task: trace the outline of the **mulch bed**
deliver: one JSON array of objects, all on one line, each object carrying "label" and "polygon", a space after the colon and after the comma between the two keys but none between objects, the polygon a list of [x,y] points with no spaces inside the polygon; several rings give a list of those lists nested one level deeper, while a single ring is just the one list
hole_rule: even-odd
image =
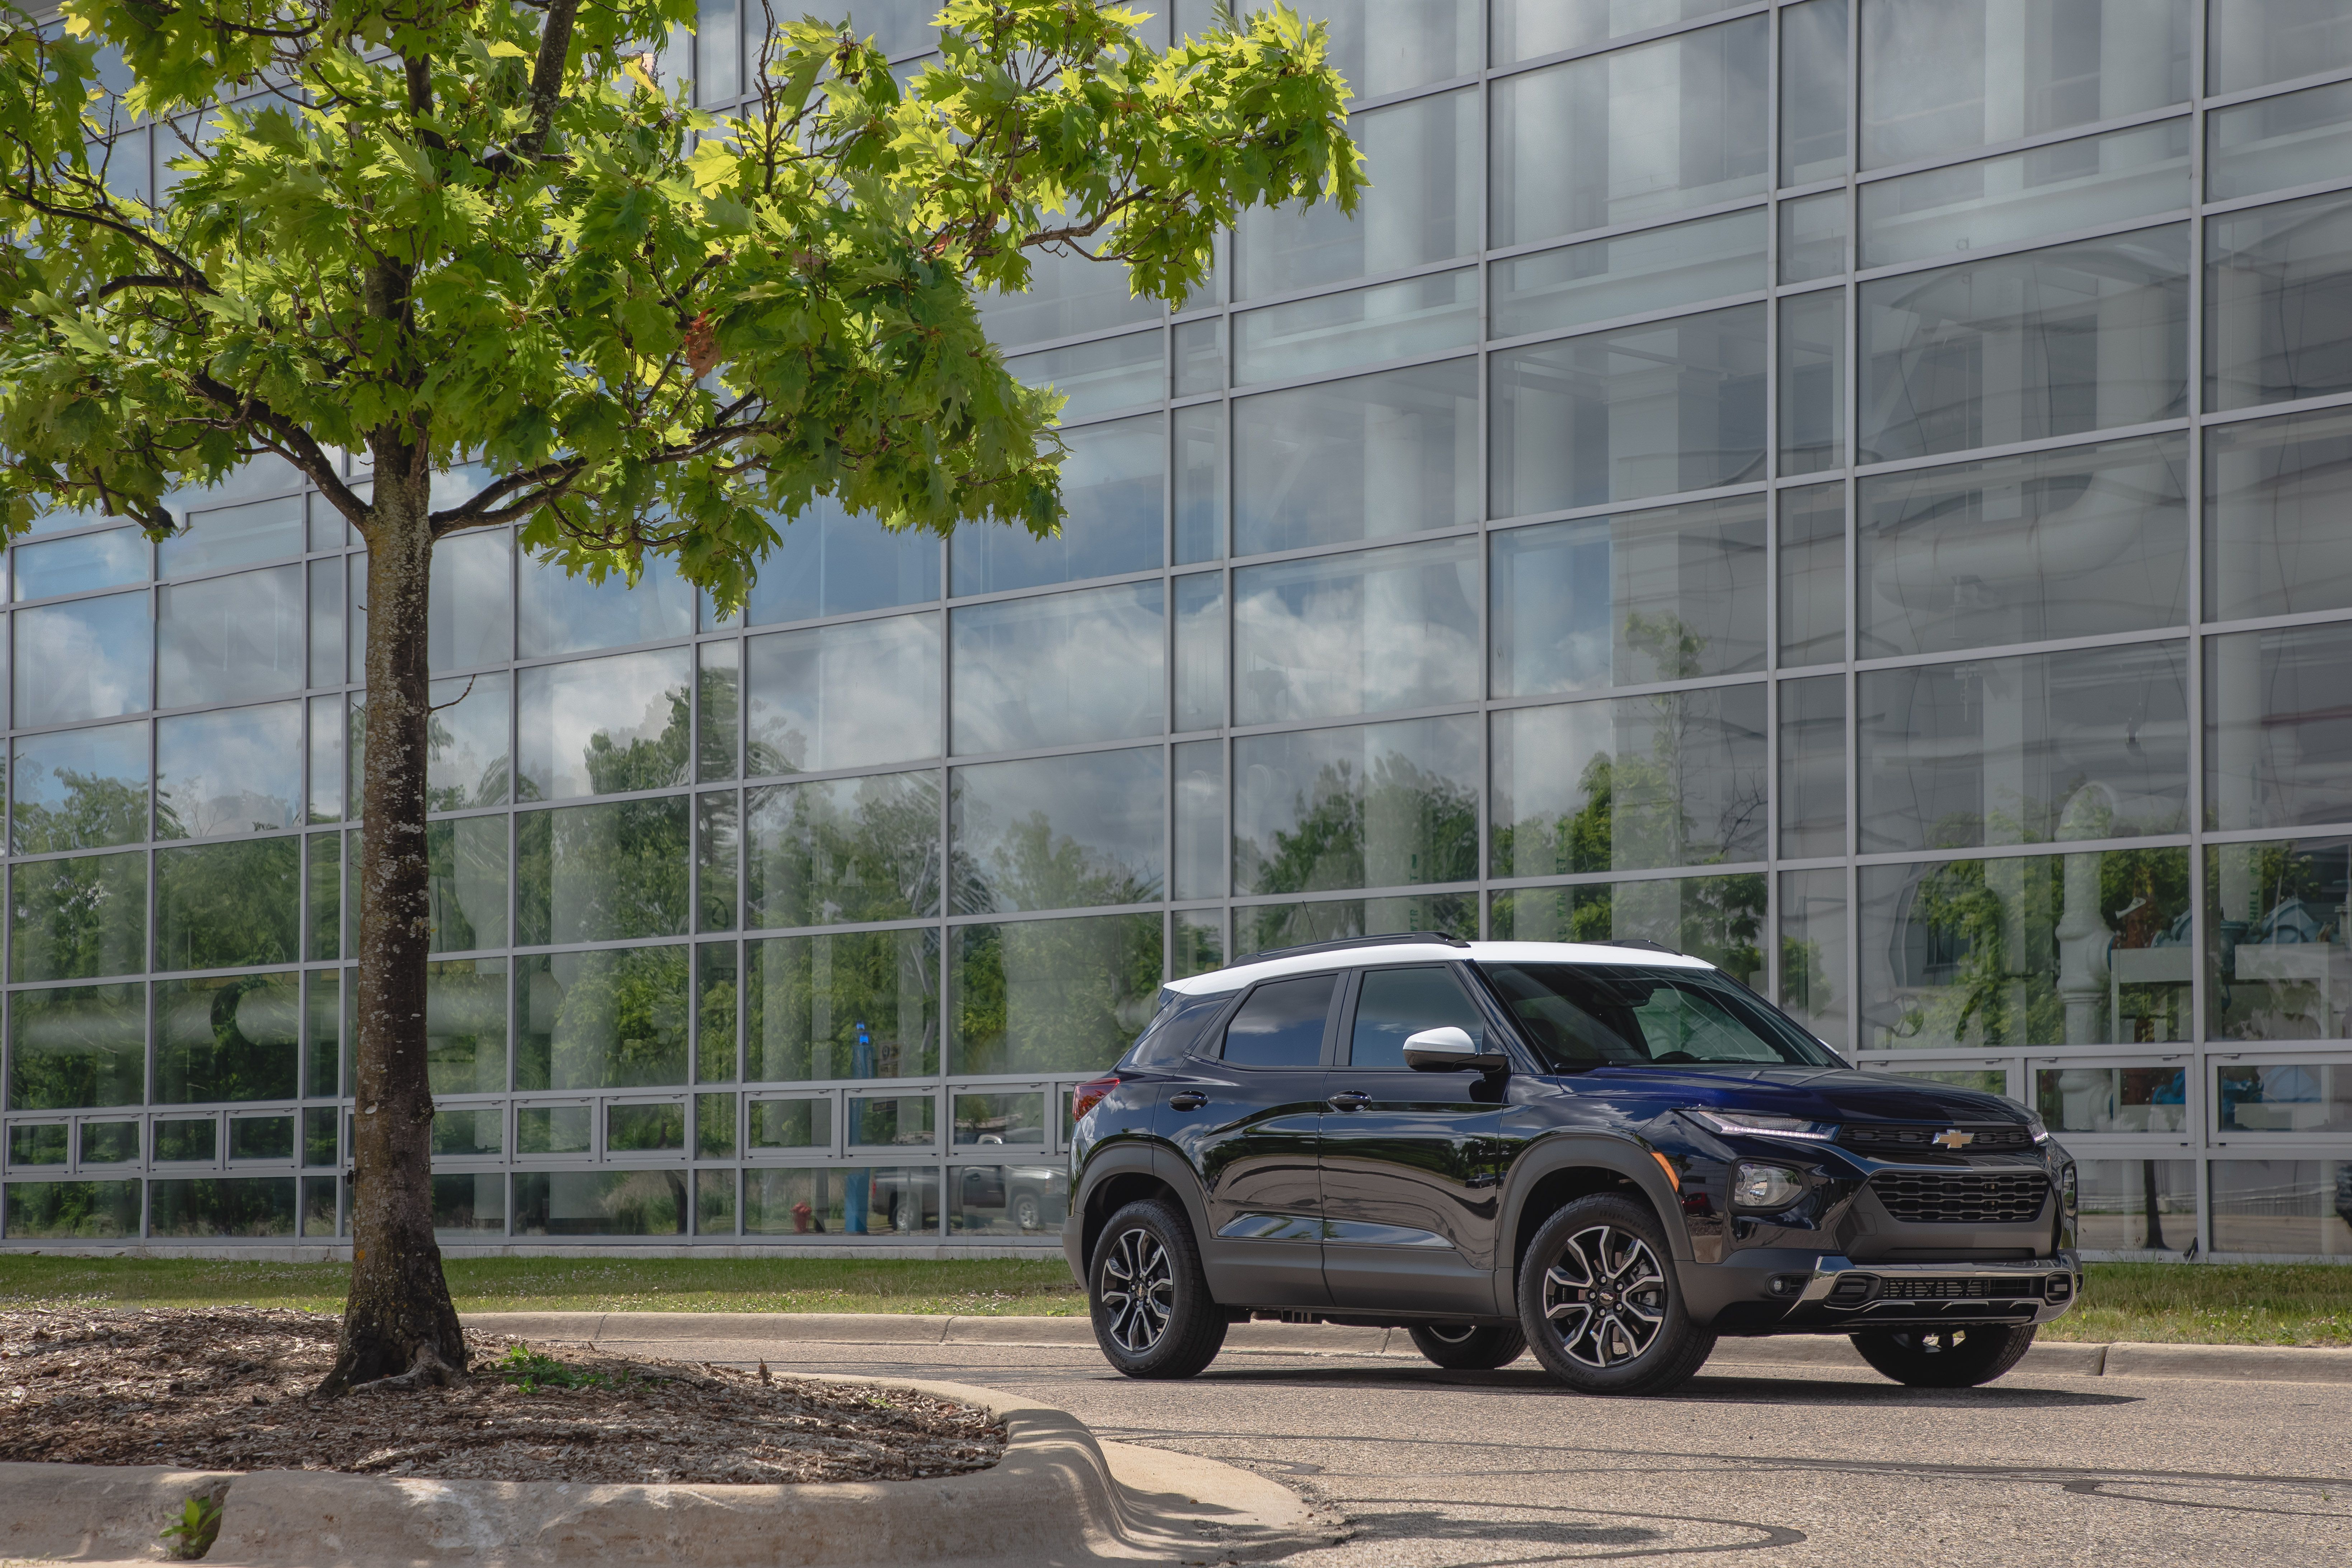
[{"label": "mulch bed", "polygon": [[781,1378],[709,1365],[609,1355],[581,1345],[538,1343],[468,1331],[474,1375],[457,1389],[361,1390],[331,1402],[309,1397],[331,1366],[340,1320],[325,1313],[237,1309],[0,1311],[0,1460],[174,1467],[215,1470],[308,1469],[421,1478],[610,1482],[778,1483],[919,1479],[963,1473],[992,1466],[1003,1451],[1004,1431],[986,1412],[909,1391]]}]

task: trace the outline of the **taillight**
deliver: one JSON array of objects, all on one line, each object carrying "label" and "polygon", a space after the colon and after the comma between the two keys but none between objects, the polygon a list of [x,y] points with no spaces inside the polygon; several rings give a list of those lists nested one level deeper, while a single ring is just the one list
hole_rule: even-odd
[{"label": "taillight", "polygon": [[1089,1081],[1076,1086],[1074,1091],[1074,1119],[1082,1119],[1119,1086],[1120,1081],[1116,1076]]}]

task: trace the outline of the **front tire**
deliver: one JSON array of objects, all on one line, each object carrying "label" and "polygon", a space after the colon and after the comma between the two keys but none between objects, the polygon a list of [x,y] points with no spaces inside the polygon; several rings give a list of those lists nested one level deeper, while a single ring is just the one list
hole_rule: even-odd
[{"label": "front tire", "polygon": [[1556,1381],[1579,1393],[1607,1395],[1645,1395],[1667,1393],[1694,1376],[1714,1350],[1717,1336],[1691,1323],[1663,1226],[1645,1205],[1604,1193],[1577,1200],[1554,1214],[1535,1236],[1519,1272],[1518,1300],[1522,1330],[1538,1359]]},{"label": "front tire", "polygon": [[1165,1200],[1131,1202],[1115,1213],[1102,1231],[1089,1270],[1090,1311],[1097,1343],[1111,1364],[1126,1376],[1148,1379],[1186,1379],[1203,1370],[1221,1350],[1228,1324],[1223,1311],[1212,1299],[1191,1228],[1184,1216]]},{"label": "front tire", "polygon": [[1518,1359],[1528,1347],[1525,1336],[1517,1327],[1461,1324],[1413,1325],[1408,1331],[1419,1352],[1434,1365],[1451,1370],[1490,1370],[1505,1366]]},{"label": "front tire", "polygon": [[1892,1380],[1915,1387],[1958,1388],[1977,1386],[1995,1380],[2012,1369],[2027,1352],[2038,1332],[2036,1324],[1989,1325],[1949,1329],[1880,1330],[1854,1333],[1850,1337],[1857,1352],[1876,1370]]}]

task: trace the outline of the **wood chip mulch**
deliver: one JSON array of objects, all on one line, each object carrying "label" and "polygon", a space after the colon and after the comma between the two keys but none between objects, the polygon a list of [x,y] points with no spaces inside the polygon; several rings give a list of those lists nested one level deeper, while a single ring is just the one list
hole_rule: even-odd
[{"label": "wood chip mulch", "polygon": [[[613,1355],[582,1345],[521,1342],[468,1331],[474,1373],[463,1387],[396,1392],[362,1390],[331,1402],[309,1397],[331,1364],[339,1319],[291,1310],[235,1309],[0,1310],[0,1460],[176,1467],[208,1470],[313,1469],[405,1477],[612,1483],[770,1483],[919,1479],[970,1472],[993,1465],[1003,1452],[1004,1430],[985,1411],[904,1390],[806,1381],[709,1365]],[[538,1357],[539,1377],[502,1369],[513,1355]],[[574,1386],[550,1385],[546,1357],[561,1364],[553,1376]]]}]

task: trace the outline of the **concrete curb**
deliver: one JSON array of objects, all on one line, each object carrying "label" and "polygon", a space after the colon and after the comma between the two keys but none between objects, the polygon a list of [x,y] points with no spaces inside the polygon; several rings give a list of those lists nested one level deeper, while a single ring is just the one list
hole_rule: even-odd
[{"label": "concrete curb", "polygon": [[[656,1345],[666,1342],[799,1342],[856,1344],[983,1345],[1092,1349],[1095,1344],[1088,1319],[1076,1317],[959,1317],[877,1314],[622,1313],[549,1312],[467,1314],[467,1326],[529,1339]],[[2042,1374],[2352,1384],[2352,1349],[2158,1343],[2043,1342],[2030,1349],[2021,1368]],[[1420,1358],[1405,1330],[1255,1322],[1233,1325],[1226,1342],[1227,1352]],[[1764,1339],[1724,1339],[1708,1364],[1711,1368],[1825,1366],[1868,1370],[1847,1339],[1836,1336],[1793,1336]]]},{"label": "concrete curb", "polygon": [[35,1464],[0,1464],[0,1560],[156,1561],[158,1533],[190,1492],[226,1480],[220,1536],[204,1561],[228,1568],[402,1568],[415,1564],[686,1563],[698,1568],[880,1568],[921,1563],[1075,1568],[1191,1558],[1255,1559],[1285,1554],[1333,1540],[1299,1499],[1275,1482],[1213,1460],[1100,1442],[1070,1413],[983,1388],[930,1381],[841,1376],[828,1380],[919,1390],[987,1408],[1007,1425],[1005,1457],[991,1469],[932,1480],[797,1485],[601,1485],[395,1479],[316,1471],[268,1471],[230,1476],[168,1469]]}]

